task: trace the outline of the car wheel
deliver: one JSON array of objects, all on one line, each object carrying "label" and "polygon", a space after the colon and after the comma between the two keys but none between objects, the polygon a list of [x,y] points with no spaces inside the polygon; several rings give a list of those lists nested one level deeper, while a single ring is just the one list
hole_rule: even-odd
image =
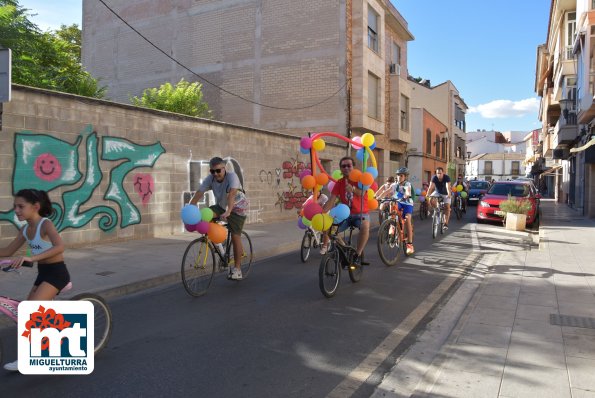
[{"label": "car wheel", "polygon": [[477,218],[476,221],[477,224],[483,224],[484,222],[485,221],[479,218]]}]

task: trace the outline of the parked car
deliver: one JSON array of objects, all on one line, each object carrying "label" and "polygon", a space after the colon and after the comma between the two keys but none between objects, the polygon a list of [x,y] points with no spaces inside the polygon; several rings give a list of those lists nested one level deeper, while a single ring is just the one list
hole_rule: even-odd
[{"label": "parked car", "polygon": [[489,187],[489,183],[486,181],[474,180],[469,182],[468,203],[470,205],[475,205],[479,202],[481,195],[485,194]]},{"label": "parked car", "polygon": [[527,215],[527,225],[530,226],[538,220],[539,210],[539,199],[542,197],[534,190],[532,182],[526,181],[515,181],[500,181],[493,183],[485,194],[480,200],[477,207],[476,216],[478,223],[485,221],[503,221],[504,214],[499,207],[499,203],[507,199],[509,194],[516,198],[529,200],[532,206]]}]

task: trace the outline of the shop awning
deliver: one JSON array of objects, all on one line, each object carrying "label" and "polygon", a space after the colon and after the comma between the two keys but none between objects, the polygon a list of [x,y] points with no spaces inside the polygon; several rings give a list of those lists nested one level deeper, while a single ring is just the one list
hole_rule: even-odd
[{"label": "shop awning", "polygon": [[580,147],[570,149],[569,153],[574,153],[583,151],[594,145],[595,145],[595,137],[594,137],[584,145]]},{"label": "shop awning", "polygon": [[562,166],[561,165],[557,165],[555,166],[554,166],[548,170],[545,171],[540,174],[540,178],[545,175],[553,173],[562,168]]}]

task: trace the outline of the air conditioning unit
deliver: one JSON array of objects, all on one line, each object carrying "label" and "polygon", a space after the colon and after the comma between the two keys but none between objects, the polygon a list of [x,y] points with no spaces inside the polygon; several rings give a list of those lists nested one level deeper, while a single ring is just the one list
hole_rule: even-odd
[{"label": "air conditioning unit", "polygon": [[561,149],[554,149],[552,155],[553,159],[561,159],[563,160],[568,159],[569,155],[569,149],[565,148]]},{"label": "air conditioning unit", "polygon": [[390,64],[389,69],[390,74],[393,75],[400,75],[401,73],[401,66],[398,64]]}]

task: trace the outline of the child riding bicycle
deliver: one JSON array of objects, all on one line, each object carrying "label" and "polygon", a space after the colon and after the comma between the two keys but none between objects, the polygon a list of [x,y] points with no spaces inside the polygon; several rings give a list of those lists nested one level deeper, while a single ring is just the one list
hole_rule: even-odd
[{"label": "child riding bicycle", "polygon": [[406,223],[408,241],[406,245],[406,253],[409,255],[414,253],[413,240],[413,234],[412,215],[414,206],[412,198],[412,185],[408,180],[409,170],[405,167],[401,167],[396,171],[397,177],[397,182],[392,185],[392,196],[398,200],[398,208],[402,213]]}]

